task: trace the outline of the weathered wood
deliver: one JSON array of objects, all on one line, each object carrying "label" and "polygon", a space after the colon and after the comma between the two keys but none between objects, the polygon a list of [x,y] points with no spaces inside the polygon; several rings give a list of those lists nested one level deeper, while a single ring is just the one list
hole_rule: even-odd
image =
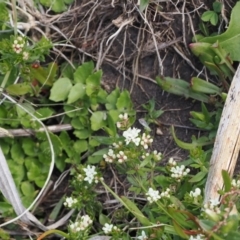
[{"label": "weathered wood", "polygon": [[209,172],[205,188],[205,197],[204,201],[207,202],[211,199],[218,199],[219,195],[217,191],[223,188],[223,180],[221,174],[223,169],[228,171],[231,176],[232,176],[235,168],[240,148],[240,136],[239,138],[240,130],[240,64],[237,70],[232,81],[231,85],[222,114],[214,146],[213,152],[211,157],[210,164]]}]

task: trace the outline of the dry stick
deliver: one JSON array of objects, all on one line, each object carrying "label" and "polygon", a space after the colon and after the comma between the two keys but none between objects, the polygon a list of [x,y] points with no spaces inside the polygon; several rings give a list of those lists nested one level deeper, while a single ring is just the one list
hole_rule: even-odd
[{"label": "dry stick", "polygon": [[190,55],[190,54],[186,40],[186,34],[185,19],[185,10],[186,0],[183,1],[182,12],[182,24],[183,38],[183,42],[186,50],[189,55]]},{"label": "dry stick", "polygon": [[[0,138],[9,137],[17,137],[30,136],[34,134],[35,133],[39,132],[43,132],[46,130],[43,128],[41,128],[37,130],[29,129],[15,129],[11,130],[7,129],[1,129],[0,127]],[[55,132],[68,131],[73,129],[71,125],[69,124],[65,124],[61,125],[55,125],[46,127],[46,129],[50,132]]]},{"label": "dry stick", "polygon": [[[134,58],[132,67],[133,73],[133,78],[130,89],[130,93],[132,93],[134,85],[134,84],[138,82],[138,75],[137,75],[139,67],[138,67],[141,51],[142,53],[143,42],[142,40],[139,48],[137,52],[137,56],[135,57]],[[136,46],[138,47],[140,40],[141,39],[140,36],[142,36],[142,39],[144,39],[144,34],[145,26],[144,29],[141,34],[141,29],[140,27],[139,32],[138,34]],[[125,74],[125,71],[124,72]]]},{"label": "dry stick", "polygon": [[212,199],[219,199],[219,195],[218,191],[222,189],[224,184],[221,174],[222,170],[226,170],[232,176],[235,168],[240,148],[240,110],[240,64],[234,76],[224,107],[220,121],[214,146],[212,156],[210,161],[210,165],[209,172],[205,188],[205,197],[204,202],[206,203]]},{"label": "dry stick", "polygon": [[[154,31],[152,27],[148,21],[144,15],[143,17],[143,15],[137,7],[137,10],[144,21],[148,26],[151,32],[154,44],[156,49],[156,53],[158,58],[160,73],[162,76],[164,72],[163,64],[160,54],[158,50],[158,46],[155,35]],[[146,10],[147,12],[147,9]]]}]

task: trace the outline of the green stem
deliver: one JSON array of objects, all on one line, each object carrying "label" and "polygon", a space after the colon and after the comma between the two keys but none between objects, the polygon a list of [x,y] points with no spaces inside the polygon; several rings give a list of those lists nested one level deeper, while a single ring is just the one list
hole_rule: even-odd
[{"label": "green stem", "polygon": [[40,236],[39,235],[38,240],[40,240],[49,235],[53,234],[57,234],[62,236],[66,238],[67,239],[69,239],[69,235],[66,233],[62,231],[54,229],[50,230],[49,230],[45,232]]},{"label": "green stem", "polygon": [[[4,88],[9,78],[11,71],[8,71],[5,75],[3,80],[1,84],[1,88]],[[2,91],[1,89],[0,91]]]},{"label": "green stem", "polygon": [[12,4],[13,14],[13,18],[14,30],[14,34],[16,37],[17,33],[17,17],[16,4],[16,0],[12,0]]}]

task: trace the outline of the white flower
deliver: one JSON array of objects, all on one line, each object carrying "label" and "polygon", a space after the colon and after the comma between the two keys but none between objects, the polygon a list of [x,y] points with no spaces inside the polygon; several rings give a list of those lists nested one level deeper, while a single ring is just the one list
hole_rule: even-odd
[{"label": "white flower", "polygon": [[90,185],[93,181],[94,179],[94,178],[97,173],[95,170],[95,168],[97,167],[88,165],[87,168],[83,168],[84,173],[85,171],[86,177],[85,176],[84,181],[88,181]]},{"label": "white flower", "polygon": [[106,235],[107,234],[108,234],[112,232],[113,228],[113,224],[111,224],[105,223],[103,228],[102,229]]},{"label": "white flower", "polygon": [[233,179],[231,182],[231,184],[233,187],[240,188],[240,180]]},{"label": "white flower", "polygon": [[161,197],[170,198],[170,189],[168,188],[167,187],[166,191],[162,192],[160,195]]},{"label": "white flower", "polygon": [[133,142],[137,147],[139,144],[141,139],[138,137],[138,133],[139,134],[141,130],[136,128],[129,128],[129,129],[123,132],[123,136],[125,137],[125,141],[127,145],[131,142]]},{"label": "white flower", "polygon": [[205,235],[199,234],[195,236],[190,236],[189,240],[204,240],[205,239],[204,236]]},{"label": "white flower", "polygon": [[210,199],[210,203],[211,207],[212,208],[219,205],[220,203],[219,199],[215,198],[217,199]]},{"label": "white flower", "polygon": [[72,232],[76,232],[83,231],[92,224],[93,221],[92,220],[88,215],[83,215],[80,220],[76,221],[76,222],[69,225],[70,228]]},{"label": "white flower", "polygon": [[155,149],[153,152],[154,157],[153,155],[154,160],[159,161],[162,159],[162,153],[161,152],[157,152]]},{"label": "white flower", "polygon": [[123,151],[121,151],[115,156],[118,158],[118,162],[121,163],[125,162],[127,159],[127,157]]},{"label": "white flower", "polygon": [[126,113],[122,114],[120,114],[119,117],[120,121],[116,123],[117,127],[120,128],[126,128],[128,126],[129,122],[128,114]]},{"label": "white flower", "polygon": [[176,178],[177,180],[178,181],[179,181],[190,172],[190,169],[187,168],[186,170],[184,165],[180,165],[182,166],[171,167],[170,172],[172,172],[171,176],[172,178]]},{"label": "white flower", "polygon": [[78,202],[79,201],[75,198],[69,197],[67,197],[64,203],[64,206],[71,208],[72,206]]},{"label": "white flower", "polygon": [[28,60],[29,56],[29,53],[27,52],[23,52],[23,58],[24,60]]},{"label": "white flower", "polygon": [[147,240],[148,238],[145,232],[146,231],[142,231],[140,236],[137,237],[137,239],[142,240]]},{"label": "white flower", "polygon": [[190,191],[190,194],[189,195],[194,198],[196,198],[201,195],[201,189],[197,188],[196,187],[195,191]]},{"label": "white flower", "polygon": [[151,188],[150,187],[147,193],[146,192],[147,198],[147,200],[151,203],[155,202],[161,198],[160,194],[159,196],[159,191],[157,190],[155,190]]},{"label": "white flower", "polygon": [[153,140],[150,135],[148,135],[145,133],[143,133],[141,141],[141,145],[145,148],[143,149],[148,149],[148,147],[153,141]]},{"label": "white flower", "polygon": [[103,159],[104,158],[106,162],[112,163],[116,157],[115,153],[114,153],[113,149],[109,149],[108,153],[103,155]]},{"label": "white flower", "polygon": [[170,164],[168,165],[176,166],[176,164],[177,164],[175,160],[171,157],[168,162]]}]

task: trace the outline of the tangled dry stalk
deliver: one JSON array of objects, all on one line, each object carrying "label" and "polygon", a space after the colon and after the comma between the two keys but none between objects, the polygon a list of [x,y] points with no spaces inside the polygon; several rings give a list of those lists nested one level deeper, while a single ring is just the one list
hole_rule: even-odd
[{"label": "tangled dry stalk", "polygon": [[[67,11],[60,14],[53,14],[50,10],[40,7],[38,11],[31,1],[27,1],[21,0],[17,11],[28,21],[17,25],[23,30],[31,35],[31,38],[37,40],[40,35],[45,35],[53,41],[54,45],[53,54],[55,54],[54,60],[59,62],[62,58],[71,63],[72,61],[83,62],[87,59],[90,58],[96,61],[96,68],[99,69],[104,64],[110,65],[123,75],[123,81],[126,79],[131,79],[131,91],[139,77],[147,79],[152,78],[159,74],[181,77],[181,73],[178,70],[180,62],[183,60],[191,67],[196,74],[207,74],[198,69],[188,49],[188,45],[191,41],[192,36],[196,34],[198,30],[198,23],[201,13],[210,6],[208,1],[199,0],[183,1],[159,0],[152,1],[144,12],[140,12],[136,1],[132,0],[125,1],[113,0],[103,0],[95,1],[79,0],[74,2]],[[145,64],[144,59],[150,56],[155,59],[151,73],[147,74],[141,71],[141,64]],[[222,10],[223,22],[227,23],[226,13]],[[229,8],[230,2],[226,1],[225,5]],[[169,65],[174,66],[170,70]]]}]

